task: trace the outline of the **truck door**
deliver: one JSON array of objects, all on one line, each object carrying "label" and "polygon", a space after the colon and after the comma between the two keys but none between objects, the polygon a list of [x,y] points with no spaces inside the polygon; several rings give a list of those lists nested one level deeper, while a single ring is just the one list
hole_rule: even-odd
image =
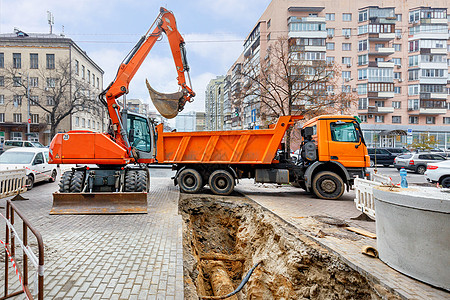
[{"label": "truck door", "polygon": [[339,162],[346,167],[364,167],[365,165],[364,157],[366,148],[361,139],[360,133],[357,129],[354,122],[347,120],[338,120],[329,122],[329,150],[330,160]]},{"label": "truck door", "polygon": [[153,129],[150,124],[149,119],[138,115],[128,114],[127,119],[127,124],[128,136],[131,146],[136,149],[139,154],[139,158],[146,159],[153,158],[154,138],[154,133]]}]

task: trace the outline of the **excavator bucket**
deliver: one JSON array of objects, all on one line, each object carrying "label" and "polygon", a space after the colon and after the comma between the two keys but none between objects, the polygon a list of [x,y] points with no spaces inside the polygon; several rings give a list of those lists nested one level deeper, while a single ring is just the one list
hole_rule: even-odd
[{"label": "excavator bucket", "polygon": [[70,214],[147,214],[147,193],[143,192],[132,192],[114,193],[110,192],[88,193],[63,193],[55,192],[53,195],[53,206],[50,212],[51,215]]},{"label": "excavator bucket", "polygon": [[179,102],[183,97],[183,93],[181,92],[172,93],[168,94],[160,93],[153,89],[150,85],[147,79],[146,84],[151,98],[154,105],[160,114],[164,117],[168,119],[174,118],[178,114],[179,110]]}]

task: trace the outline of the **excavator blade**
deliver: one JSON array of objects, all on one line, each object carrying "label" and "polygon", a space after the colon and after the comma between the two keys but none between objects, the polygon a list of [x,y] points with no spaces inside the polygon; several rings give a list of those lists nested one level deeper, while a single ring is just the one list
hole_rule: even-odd
[{"label": "excavator blade", "polygon": [[168,119],[174,118],[178,114],[179,108],[179,102],[183,97],[183,93],[181,92],[172,93],[168,94],[160,93],[153,89],[150,85],[147,79],[146,84],[151,98],[154,105],[160,114],[164,117]]},{"label": "excavator blade", "polygon": [[70,214],[147,214],[147,193],[143,192],[119,192],[115,193],[109,192],[87,193],[63,193],[55,192],[53,195],[53,206],[50,212],[51,215]]}]

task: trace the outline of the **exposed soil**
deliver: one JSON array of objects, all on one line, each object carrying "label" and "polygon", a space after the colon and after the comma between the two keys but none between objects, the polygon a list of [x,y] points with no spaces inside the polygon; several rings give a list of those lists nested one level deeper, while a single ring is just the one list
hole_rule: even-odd
[{"label": "exposed soil", "polygon": [[[336,256],[271,213],[245,198],[239,196],[226,198],[208,195],[196,195],[180,194],[180,211],[184,219],[184,259],[185,299],[199,299],[199,296],[212,296],[218,289],[217,280],[226,285],[227,280],[231,282],[232,290],[236,288],[247,273],[257,262],[262,262],[255,270],[241,292],[229,299],[400,299],[380,286],[370,281],[365,277],[345,264]],[[231,292],[225,288],[220,295]]]}]

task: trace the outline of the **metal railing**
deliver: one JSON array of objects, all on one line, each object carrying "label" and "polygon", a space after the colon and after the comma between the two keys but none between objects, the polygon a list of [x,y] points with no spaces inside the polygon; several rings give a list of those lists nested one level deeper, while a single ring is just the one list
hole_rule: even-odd
[{"label": "metal railing", "polygon": [[[37,299],[42,300],[44,299],[44,246],[41,234],[32,226],[28,220],[17,208],[10,200],[7,200],[6,213],[6,217],[0,214],[6,223],[6,238],[4,242],[0,240],[5,249],[5,275],[4,296],[0,298],[1,300],[13,297],[18,295],[24,293],[27,299],[34,299],[32,294],[29,289],[29,271],[28,273],[29,260],[37,270],[34,282],[35,284],[37,280]],[[22,290],[8,294],[9,274],[9,265],[10,261],[22,287]],[[36,239],[38,248],[38,258],[32,251],[32,250],[28,244],[28,230],[30,230],[34,235]],[[23,269],[23,275],[16,261],[16,239],[23,251],[22,255],[23,261],[22,265]],[[20,239],[19,235],[14,227],[15,221],[15,214],[22,220],[22,239]]]}]

